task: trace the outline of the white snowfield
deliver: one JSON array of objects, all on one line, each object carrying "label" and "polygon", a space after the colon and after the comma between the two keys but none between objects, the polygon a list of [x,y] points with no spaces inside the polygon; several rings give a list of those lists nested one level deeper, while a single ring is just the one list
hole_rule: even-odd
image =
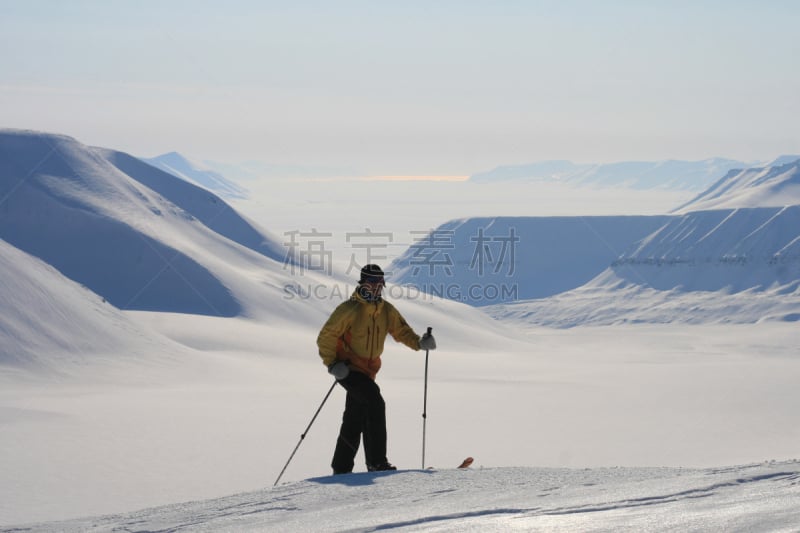
[{"label": "white snowfield", "polygon": [[457,470],[412,470],[393,473],[368,473],[313,478],[272,488],[201,502],[190,502],[116,515],[29,526],[19,529],[32,532],[179,531],[280,531],[303,532],[440,531],[477,532],[528,531],[727,531],[797,531],[800,519],[800,462],[773,462],[735,467],[702,469],[642,468],[552,469],[542,468],[496,468]]},{"label": "white snowfield", "polygon": [[[253,191],[246,219],[219,197],[122,153],[88,146],[63,136],[2,129],[0,143],[0,529],[44,531],[222,531],[463,530],[797,531],[798,525],[800,334],[798,329],[797,208],[749,206],[668,216],[656,208],[661,196],[620,193],[620,204],[597,207],[610,224],[581,217],[528,220],[495,217],[510,201],[521,216],[551,201],[538,195],[534,207],[500,187],[469,183],[424,184],[355,182],[320,185],[282,183],[280,191]],[[293,271],[282,240],[259,227],[308,230],[405,232],[438,226],[463,210],[459,186],[502,237],[510,227],[549,228],[551,251],[573,256],[575,265],[520,249],[515,282],[537,291],[556,284],[566,292],[482,310],[457,301],[413,293],[390,277],[387,295],[418,333],[431,325],[439,348],[430,354],[426,462],[439,470],[420,469],[424,355],[388,340],[378,381],[388,404],[389,459],[405,472],[327,478],[344,398],[336,387],[277,487],[270,488],[332,382],[317,354],[315,338],[326,316],[353,290],[354,272]],[[624,217],[634,198],[648,199],[651,219]],[[469,454],[477,459],[470,471],[449,470]],[[574,247],[590,243],[599,256],[584,258]],[[518,182],[513,192],[556,191]],[[473,231],[484,221],[465,218],[455,225]],[[641,223],[621,233],[625,220]],[[570,208],[580,211],[592,193]],[[426,207],[411,223],[407,214]],[[638,243],[622,247],[632,233]]]}]

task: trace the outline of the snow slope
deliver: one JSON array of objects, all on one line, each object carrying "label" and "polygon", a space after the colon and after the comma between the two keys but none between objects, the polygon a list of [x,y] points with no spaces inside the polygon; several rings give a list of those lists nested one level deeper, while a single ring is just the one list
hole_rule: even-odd
[{"label": "snow slope", "polygon": [[[797,325],[778,323],[729,326],[622,326],[563,330],[490,324],[479,310],[451,302],[397,302],[413,327],[433,325],[439,348],[430,354],[426,456],[428,464],[444,468],[470,454],[476,458],[475,468],[649,466],[711,467],[797,457],[800,362],[796,356]],[[107,365],[101,377],[95,364],[84,365],[69,380],[18,379],[0,367],[0,525],[118,513],[167,504],[216,498],[271,486],[332,382],[313,349],[319,323],[310,318],[306,327],[249,319],[138,312],[125,314],[192,349],[163,362],[151,357],[136,365]],[[378,380],[387,403],[390,460],[402,468],[420,467],[424,355],[389,341]],[[344,401],[343,390],[335,389],[282,478],[287,483],[327,474]],[[356,471],[364,471],[362,453],[358,453]]]},{"label": "snow slope", "polygon": [[800,158],[790,162],[763,167],[731,171],[695,198],[677,208],[674,212],[683,214],[693,211],[750,207],[780,207],[800,204]]},{"label": "snow slope", "polygon": [[108,149],[97,148],[93,149],[125,174],[151,189],[182,209],[213,231],[233,241],[276,261],[284,261],[287,251],[277,238],[243,217],[228,204],[213,194],[209,194],[188,182],[177,179],[130,155]]},{"label": "snow slope", "polygon": [[580,325],[605,325],[632,322],[665,323],[755,323],[765,320],[800,321],[800,205],[782,208],[729,209],[694,212],[670,218],[662,227],[626,250],[601,273],[583,286],[547,299],[533,299],[486,309],[490,315],[502,320],[559,327],[572,327]]},{"label": "snow slope", "polygon": [[135,322],[89,290],[66,278],[53,268],[0,240],[0,328],[0,366],[24,369],[38,373],[68,372],[85,365],[118,354],[123,358],[142,359],[145,355],[157,353],[163,356],[181,351],[153,330]]},{"label": "snow slope", "polygon": [[246,198],[248,194],[246,190],[236,183],[228,179],[222,174],[212,169],[196,163],[189,160],[177,152],[171,152],[151,158],[141,158],[144,162],[177,177],[206,189],[225,198]]},{"label": "snow slope", "polygon": [[111,516],[29,526],[31,532],[155,531],[284,531],[303,532],[400,530],[405,531],[686,531],[690,530],[759,531],[792,531],[800,521],[800,464],[794,461],[708,469],[630,468],[579,469],[503,468],[459,470],[407,471],[390,474],[357,474],[341,477],[323,477],[209,501],[190,502]]},{"label": "snow slope", "polygon": [[616,277],[635,283],[662,290],[677,288],[686,291],[719,291],[738,292],[743,290],[782,287],[785,292],[794,292],[800,285],[800,206],[777,208],[757,208],[727,209],[693,212],[671,219],[661,228],[622,254],[612,265]]},{"label": "snow slope", "polygon": [[569,161],[547,161],[531,164],[499,167],[490,171],[473,175],[470,180],[481,182],[498,182],[526,180],[545,181],[553,181],[601,187],[627,187],[635,189],[651,189],[702,190],[732,170],[750,167],[753,164],[727,159],[714,158],[700,161],[688,161],[668,160],[655,162],[631,161],[603,164],[576,164]]}]

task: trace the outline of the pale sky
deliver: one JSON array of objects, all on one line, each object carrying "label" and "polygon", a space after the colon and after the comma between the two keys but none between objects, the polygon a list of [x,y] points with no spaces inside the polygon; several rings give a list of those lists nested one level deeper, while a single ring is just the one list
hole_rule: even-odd
[{"label": "pale sky", "polygon": [[552,159],[592,162],[726,157],[743,160],[767,160],[785,153],[800,153],[800,37],[800,1],[679,1],[424,1],[382,2],[158,1],[0,0],[0,126],[65,133],[85,142],[148,157],[175,150],[194,158],[224,161],[260,160],[266,163],[346,168],[377,175],[466,175],[504,165]]}]

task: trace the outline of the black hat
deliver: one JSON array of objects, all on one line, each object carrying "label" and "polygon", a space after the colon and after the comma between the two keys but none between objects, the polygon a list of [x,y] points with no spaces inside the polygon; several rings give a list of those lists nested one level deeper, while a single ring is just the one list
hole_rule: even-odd
[{"label": "black hat", "polygon": [[378,265],[374,264],[367,264],[362,268],[360,272],[361,276],[359,282],[360,283],[374,283],[379,282],[385,284],[384,277],[384,273]]}]

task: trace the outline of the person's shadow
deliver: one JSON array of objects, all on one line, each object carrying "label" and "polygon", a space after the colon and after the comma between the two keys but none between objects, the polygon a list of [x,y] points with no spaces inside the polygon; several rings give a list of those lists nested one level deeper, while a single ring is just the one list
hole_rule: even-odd
[{"label": "person's shadow", "polygon": [[406,473],[423,473],[432,474],[435,470],[418,470],[411,469],[409,470],[383,471],[377,472],[364,472],[326,476],[307,479],[309,482],[327,485],[342,485],[355,487],[358,486],[366,486],[375,484],[376,479],[383,477],[396,475]]}]

